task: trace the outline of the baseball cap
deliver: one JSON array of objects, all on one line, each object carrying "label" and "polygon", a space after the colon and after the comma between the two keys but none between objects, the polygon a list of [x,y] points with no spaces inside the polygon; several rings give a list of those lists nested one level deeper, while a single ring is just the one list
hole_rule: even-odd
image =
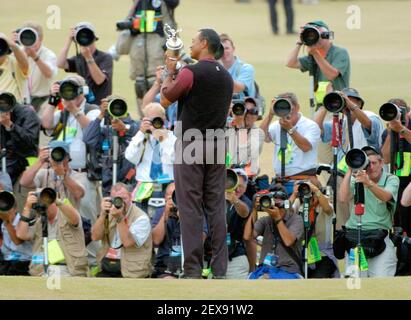
[{"label": "baseball cap", "polygon": [[244,100],[244,102],[250,102],[255,105],[253,106],[255,107],[248,108],[246,109],[246,113],[254,115],[258,115],[257,103],[255,99],[252,97],[245,97]]},{"label": "baseball cap", "polygon": [[308,23],[309,25],[313,25],[319,27],[323,27],[327,29],[328,31],[330,30],[328,26],[324,21],[320,20],[316,20]]},{"label": "baseball cap", "polygon": [[69,144],[64,141],[52,140],[54,141],[49,142],[49,147],[52,149],[59,147],[64,149],[64,150],[68,155],[69,153]]},{"label": "baseball cap", "polygon": [[244,169],[240,168],[237,168],[233,169],[234,173],[235,171],[237,175],[243,177],[243,178],[247,184],[248,182],[248,177]]},{"label": "baseball cap", "polygon": [[368,151],[376,155],[381,155],[380,150],[377,148],[370,146],[364,146],[361,150],[368,154],[367,151]]},{"label": "baseball cap", "polygon": [[357,90],[353,88],[344,88],[342,91],[343,93],[347,95],[347,97],[350,97],[359,99],[361,101],[361,105],[360,107],[362,108],[365,102],[364,101],[361,97],[358,91],[359,90]]},{"label": "baseball cap", "polygon": [[97,36],[95,27],[89,22],[85,21],[81,22],[80,22],[75,25],[76,30],[78,28],[85,27],[91,30],[91,32],[92,30],[95,36],[95,39],[96,41],[100,39]]}]

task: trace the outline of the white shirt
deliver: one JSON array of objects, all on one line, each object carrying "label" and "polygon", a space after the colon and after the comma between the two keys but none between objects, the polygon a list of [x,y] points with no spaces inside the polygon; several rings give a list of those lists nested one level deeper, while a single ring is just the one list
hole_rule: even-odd
[{"label": "white shirt", "polygon": [[[136,180],[143,182],[160,182],[158,181],[153,181],[150,177],[150,172],[153,155],[153,149],[157,141],[152,134],[148,135],[149,139],[145,142],[145,134],[138,130],[138,133],[133,137],[125,151],[125,158],[132,163],[136,165]],[[160,146],[160,153],[164,177],[166,177],[170,180],[174,180],[173,171],[173,165],[175,157],[174,146],[176,139],[172,131],[167,130],[169,136],[161,142],[159,142]]]},{"label": "white shirt", "polygon": [[[317,167],[317,151],[318,141],[320,141],[321,132],[319,126],[313,121],[300,114],[300,118],[294,128],[295,130],[310,142],[312,149],[307,152],[303,152],[296,144],[292,138],[287,133],[287,148],[285,158],[285,176],[295,175],[307,170],[312,169]],[[281,133],[281,127],[278,121],[276,121],[269,126],[269,133],[271,138],[275,145],[274,151],[273,164],[276,175],[280,175],[281,173],[280,141]]]},{"label": "white shirt", "polygon": [[[133,222],[129,227],[129,231],[136,243],[137,247],[142,247],[147,240],[151,232],[151,226],[150,221],[147,215],[142,215]],[[121,246],[121,240],[120,235],[118,229],[117,229],[111,245],[113,248],[117,248]],[[120,254],[120,250],[118,250],[117,254]],[[120,258],[119,256],[116,258]]]},{"label": "white shirt", "polygon": [[[10,236],[6,227],[3,222],[1,226],[1,230],[3,235],[3,243],[1,247],[1,250],[4,256],[4,259],[8,261],[12,260],[25,261],[30,261],[32,254],[32,247],[33,241],[24,241],[21,245],[17,245],[11,240]],[[17,213],[14,220],[12,224],[15,229],[20,220],[20,215],[21,214]]]},{"label": "white shirt", "polygon": [[37,53],[38,57],[50,68],[52,72],[52,76],[50,78],[46,78],[42,73],[36,62],[30,58],[29,60],[30,74],[28,84],[31,97],[42,97],[50,95],[50,89],[55,77],[56,77],[58,72],[57,65],[57,58],[54,52],[47,48],[43,46],[41,46]]},{"label": "white shirt", "polygon": [[[70,167],[73,169],[82,169],[86,167],[86,145],[83,141],[83,130],[80,124],[71,112],[67,120],[66,135],[66,141],[70,146],[70,156],[72,160],[70,163]],[[91,121],[95,120],[100,114],[100,110],[96,109],[90,111],[86,114],[87,118]],[[60,119],[61,111],[60,110],[56,112],[55,111],[54,116],[53,127],[56,127]],[[84,100],[80,107],[80,111],[84,112],[86,100]]]}]

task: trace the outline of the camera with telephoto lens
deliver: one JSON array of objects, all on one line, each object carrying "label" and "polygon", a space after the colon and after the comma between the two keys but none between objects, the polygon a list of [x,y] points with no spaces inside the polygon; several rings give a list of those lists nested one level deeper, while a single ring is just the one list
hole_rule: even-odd
[{"label": "camera with telephoto lens", "polygon": [[341,112],[345,109],[346,105],[345,98],[338,92],[331,92],[326,95],[325,96],[323,100],[323,104],[327,111],[331,112],[332,113],[337,113]]},{"label": "camera with telephoto lens", "polygon": [[86,95],[88,92],[87,93],[87,88],[88,87],[79,85],[74,81],[70,79],[66,79],[68,80],[65,80],[60,83],[59,94],[60,97],[68,101],[76,99],[79,95],[84,94]]},{"label": "camera with telephoto lens", "polygon": [[243,100],[239,100],[237,99],[232,101],[233,106],[232,107],[232,113],[237,116],[242,116],[244,115],[246,110],[245,103]]},{"label": "camera with telephoto lens", "polygon": [[400,120],[402,124],[406,124],[406,116],[407,110],[405,107],[399,106],[393,103],[385,103],[380,107],[379,112],[380,117],[385,121]]},{"label": "camera with telephoto lens", "polygon": [[132,36],[135,36],[139,34],[140,32],[140,19],[138,18],[128,18],[130,19],[123,20],[116,22],[116,27],[118,31],[129,30]]},{"label": "camera with telephoto lens", "polygon": [[108,200],[116,209],[121,209],[124,205],[124,200],[120,197],[115,197]]},{"label": "camera with telephoto lens", "polygon": [[284,118],[290,115],[291,112],[293,107],[292,108],[292,104],[289,99],[284,98],[280,97],[276,97],[275,100],[276,100],[273,106],[273,112],[277,117]]},{"label": "camera with telephoto lens", "polygon": [[109,100],[107,109],[110,116],[115,119],[120,118],[124,118],[126,115],[127,117],[128,109],[126,101],[120,98],[114,98]]},{"label": "camera with telephoto lens", "polygon": [[253,197],[258,198],[259,198],[259,204],[257,207],[257,211],[262,211],[265,209],[271,209],[275,207],[279,208],[280,209],[288,209],[289,207],[288,197],[287,194],[282,191],[277,191],[273,192],[263,193],[258,193]]},{"label": "camera with telephoto lens", "polygon": [[50,151],[50,155],[53,161],[57,163],[60,163],[66,158],[67,154],[66,150],[62,147],[55,147]]},{"label": "camera with telephoto lens", "polygon": [[54,189],[50,188],[45,188],[38,192],[37,192],[33,194],[37,197],[38,201],[36,204],[33,204],[32,209],[38,213],[40,215],[46,215],[47,213],[47,209],[50,205],[56,201],[57,195]]},{"label": "camera with telephoto lens", "polygon": [[307,198],[311,198],[312,194],[312,192],[309,184],[305,182],[300,182],[298,185],[298,197],[301,199]]},{"label": "camera with telephoto lens", "polygon": [[367,155],[363,150],[354,148],[350,150],[349,150],[346,155],[346,161],[347,165],[355,171],[365,170],[368,168],[369,164],[369,160]]},{"label": "camera with telephoto lens", "polygon": [[225,191],[228,192],[234,192],[237,188],[239,184],[239,178],[237,173],[232,169],[227,169],[226,172],[226,176]]},{"label": "camera with telephoto lens", "polygon": [[312,46],[318,43],[320,39],[328,39],[332,40],[334,36],[334,32],[330,31],[326,31],[324,32],[320,31],[318,27],[314,25],[308,24],[303,27],[303,30],[300,35],[300,38],[304,45],[308,46]]},{"label": "camera with telephoto lens", "polygon": [[0,57],[11,53],[11,50],[9,46],[7,41],[4,38],[0,38]]},{"label": "camera with telephoto lens", "polygon": [[80,46],[87,47],[91,45],[97,38],[93,30],[89,27],[85,25],[79,25],[75,27],[75,33],[74,38],[75,42],[79,44]]},{"label": "camera with telephoto lens", "polygon": [[13,110],[17,103],[16,99],[14,95],[8,92],[4,92],[0,94],[0,113],[4,113],[9,112]]},{"label": "camera with telephoto lens", "polygon": [[17,39],[16,43],[23,46],[30,48],[31,47],[37,42],[38,38],[38,34],[35,29],[27,27],[25,28],[17,29],[16,31],[17,35]]},{"label": "camera with telephoto lens", "polygon": [[1,193],[0,191],[0,212],[4,213],[8,211],[14,207],[16,202],[16,200],[14,196],[11,192],[6,191],[2,191]]}]

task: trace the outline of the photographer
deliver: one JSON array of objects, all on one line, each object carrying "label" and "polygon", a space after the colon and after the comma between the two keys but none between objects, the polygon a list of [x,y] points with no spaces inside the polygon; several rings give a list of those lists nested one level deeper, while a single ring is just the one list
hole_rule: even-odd
[{"label": "photographer", "polygon": [[174,180],[173,168],[174,158],[174,145],[176,138],[171,131],[164,128],[165,114],[164,108],[159,103],[150,103],[143,110],[144,114],[139,131],[132,139],[125,151],[125,158],[136,166],[136,179],[137,183],[136,192],[136,201],[139,207],[146,211],[148,207],[148,199],[152,196],[156,196],[163,197],[167,183]]},{"label": "photographer", "polygon": [[[91,93],[87,96],[87,101],[99,105],[102,99],[112,94],[113,63],[112,58],[109,54],[97,49],[95,43],[99,39],[96,37],[94,26],[87,22],[81,22],[74,27],[70,28],[69,35],[67,40],[58,58],[57,64],[60,69],[63,69],[67,72],[72,72],[76,73],[85,79]],[[76,35],[84,29],[88,29],[92,34],[93,39],[87,39],[90,44],[84,46],[76,40]],[[80,46],[80,53],[70,58],[67,58],[71,45],[73,41]]]},{"label": "photographer", "polygon": [[[17,237],[15,229],[20,220],[21,215],[17,211],[17,202],[13,195],[10,193],[14,203],[9,210],[0,210],[0,214],[1,230],[0,234],[2,237],[1,253],[4,258],[0,258],[0,275],[5,275],[9,276],[14,275],[18,276],[29,275],[28,271],[32,252],[32,243],[28,241],[24,241]],[[6,174],[0,173],[0,198],[2,198],[2,206],[5,202],[3,196],[4,192],[12,192],[11,178]]]},{"label": "photographer", "polygon": [[[410,109],[406,102],[403,99],[395,98],[389,100],[388,103],[392,103],[402,108],[405,115],[405,124],[402,123],[401,119],[396,119],[387,122],[387,129],[382,134],[383,145],[381,149],[385,164],[391,164],[391,135],[393,132],[399,135],[399,141],[395,151],[397,159],[396,164],[398,168],[394,173],[399,177],[400,183],[398,193],[398,199],[400,200],[403,194],[404,190],[411,181],[411,130]],[[395,225],[402,227],[409,237],[411,235],[411,219],[409,209],[398,200],[394,221]],[[401,160],[402,156],[403,163],[402,168],[400,168]]]},{"label": "photographer", "polygon": [[147,278],[151,273],[152,244],[151,229],[149,219],[146,214],[132,203],[131,195],[126,186],[122,183],[116,183],[111,190],[111,197],[104,198],[101,204],[101,214],[92,228],[92,237],[93,241],[102,240],[103,244],[102,250],[98,253],[98,258],[100,270],[96,277]]},{"label": "photographer", "polygon": [[49,248],[53,245],[54,251],[49,250],[49,261],[56,259],[55,263],[49,265],[48,271],[48,275],[56,273],[61,276],[87,276],[88,269],[87,258],[87,252],[85,247],[84,232],[82,226],[82,221],[79,212],[71,205],[57,197],[55,201],[46,207],[39,203],[40,194],[34,192],[30,192],[27,198],[21,218],[17,226],[16,233],[19,238],[25,241],[33,241],[32,260],[30,266],[30,275],[35,276],[40,276],[44,275],[44,261],[42,225],[42,216],[45,215],[47,221],[48,239]]},{"label": "photographer", "polygon": [[27,84],[27,80],[29,75],[29,62],[25,53],[16,43],[17,37],[15,32],[10,39],[4,34],[0,32],[0,68],[2,71],[0,75],[0,92],[9,92],[15,96],[18,103],[27,104],[29,101],[29,96]]},{"label": "photographer", "polygon": [[[298,38],[295,49],[289,54],[286,65],[290,68],[299,69],[303,72],[309,71],[309,73],[314,75],[314,87],[316,90],[316,98],[317,104],[321,104],[324,96],[327,90],[340,90],[349,87],[350,71],[350,59],[346,49],[335,46],[331,41],[330,30],[327,24],[322,21],[312,21],[301,28],[299,40]],[[308,55],[298,58],[301,47],[305,44],[302,35],[307,27],[315,29],[320,35],[316,43],[306,47]],[[323,33],[325,37],[323,39]]]},{"label": "photographer", "polygon": [[11,102],[16,98],[8,93],[0,92],[0,103],[3,109],[0,113],[0,129],[2,133],[2,148],[6,148],[6,161],[7,171],[11,178],[14,186],[21,174],[29,164],[32,158],[37,156],[39,138],[40,122],[34,110],[29,106]]},{"label": "photographer", "polygon": [[[117,28],[123,30],[118,39],[114,49],[111,53],[116,60],[121,55],[130,55],[130,68],[129,75],[131,80],[135,82],[135,90],[137,99],[139,116],[143,116],[141,101],[144,95],[150,88],[154,80],[157,66],[162,65],[164,52],[163,48],[165,43],[163,27],[166,23],[175,28],[174,13],[175,8],[179,5],[179,0],[163,0],[159,1],[137,0],[133,0],[133,4],[127,17],[124,22],[117,23]],[[120,24],[128,26],[121,28]],[[154,19],[148,19],[151,15]],[[144,20],[148,21],[145,25]],[[137,24],[137,28],[133,27]]]},{"label": "photographer", "polygon": [[242,62],[239,58],[234,55],[235,51],[235,47],[231,38],[226,34],[220,34],[220,40],[224,47],[224,54],[221,59],[221,61],[225,68],[230,74],[232,77],[234,82],[234,86],[233,91],[235,99],[243,99],[247,96],[255,98],[254,72],[254,68],[252,65]]},{"label": "photographer", "polygon": [[[255,223],[254,227],[253,236],[255,239],[260,236],[264,236],[261,250],[259,263],[267,265],[279,269],[283,271],[273,276],[276,278],[289,279],[301,278],[302,272],[301,241],[303,237],[304,231],[303,221],[300,215],[294,213],[292,209],[285,209],[285,202],[288,198],[284,188],[283,191],[273,191],[273,199],[274,205],[269,208],[262,209],[269,215],[258,219]],[[257,211],[260,204],[259,198],[257,197],[252,214],[257,217]],[[258,268],[255,272],[258,273]]]},{"label": "photographer", "polygon": [[[317,124],[313,121],[305,117],[300,112],[300,107],[296,95],[292,93],[284,93],[275,98],[270,109],[269,113],[262,122],[260,128],[266,133],[266,142],[274,142],[274,170],[277,176],[280,176],[281,170],[281,129],[287,130],[287,148],[285,154],[285,176],[293,180],[310,179],[316,180],[317,154],[317,145],[320,138],[320,130]],[[282,117],[279,121],[271,122],[274,115],[273,107],[277,99],[286,99],[291,106],[291,110],[287,117]]]},{"label": "photographer", "polygon": [[[64,199],[68,199],[73,206],[78,210],[81,198],[85,195],[85,188],[81,183],[82,179],[81,174],[71,169],[69,166],[70,157],[69,152],[69,145],[63,141],[51,141],[48,147],[42,147],[39,152],[39,161],[26,169],[21,178],[20,183],[23,187],[42,189],[49,186],[55,190],[59,198]],[[57,157],[52,155],[57,151]]]},{"label": "photographer", "polygon": [[[309,218],[310,226],[308,232],[308,248],[309,252],[308,256],[312,255],[316,261],[309,263],[308,270],[308,278],[339,278],[338,266],[338,262],[334,255],[332,243],[332,220],[334,211],[328,197],[322,193],[319,187],[310,182],[302,181],[295,185],[293,193],[289,199],[295,212],[299,212],[303,218],[304,201],[308,196],[309,202]],[[319,256],[315,256],[317,253]]]},{"label": "photographer", "polygon": [[252,210],[252,202],[244,194],[247,187],[248,178],[244,170],[240,169],[234,169],[234,170],[238,176],[239,182],[238,186],[235,191],[230,192],[226,191],[225,194],[227,204],[226,209],[227,231],[228,258],[229,259],[226,276],[227,279],[246,279],[248,275],[250,267],[246,252],[246,248],[243,237],[245,225]]},{"label": "photographer", "polygon": [[[134,169],[133,164],[128,161],[124,156],[126,148],[130,142],[132,137],[136,134],[139,128],[139,124],[132,120],[128,112],[120,118],[110,116],[107,109],[109,105],[116,97],[110,96],[102,100],[99,116],[88,125],[84,131],[83,140],[90,149],[98,150],[102,158],[102,186],[103,196],[108,196],[112,185],[113,155],[112,157],[113,132],[116,131],[119,138],[118,164],[117,173],[118,181],[124,182],[133,180],[134,176],[129,176]],[[102,124],[102,119],[104,124]]]},{"label": "photographer", "polygon": [[[371,146],[377,149],[381,148],[381,135],[383,128],[382,122],[378,116],[372,112],[367,110],[363,110],[365,102],[356,89],[352,88],[344,88],[340,93],[344,99],[346,107],[343,109],[342,136],[341,147],[338,148],[337,160],[338,168],[342,173],[346,173],[348,168],[345,162],[345,155],[349,149],[348,125],[352,127],[353,145],[356,148],[362,148],[366,146]],[[319,126],[321,130],[322,143],[330,144],[332,140],[332,121],[324,121],[327,115],[327,111],[325,107],[321,107],[316,115],[315,121]],[[344,225],[349,216],[349,206],[341,202],[337,195],[337,229]],[[337,189],[339,189],[342,180],[339,176],[337,179]],[[351,124],[348,123],[347,116],[348,111],[351,117]]]},{"label": "photographer", "polygon": [[49,94],[49,89],[53,83],[53,79],[57,76],[58,71],[57,66],[57,58],[54,52],[44,46],[43,41],[44,35],[42,26],[38,23],[34,22],[26,22],[22,27],[22,29],[27,28],[33,29],[37,34],[36,42],[31,47],[24,47],[24,51],[28,57],[30,70],[29,81],[30,84],[29,89],[31,105],[32,105],[38,113],[42,105],[48,100]]},{"label": "photographer", "polygon": [[[391,174],[386,173],[383,169],[383,161],[380,153],[372,147],[364,147],[362,150],[366,153],[369,163],[365,170],[358,170],[354,173],[350,167],[344,178],[340,188],[340,200],[347,203],[352,203],[355,187],[355,183],[362,183],[365,189],[364,196],[365,213],[362,217],[362,230],[381,234],[384,238],[379,238],[378,242],[374,240],[372,249],[377,252],[385,247],[385,249],[378,255],[374,257],[367,257],[368,267],[368,277],[374,277],[395,276],[397,260],[395,248],[388,234],[393,225],[393,216],[396,206],[399,183],[399,178]],[[352,207],[351,214],[346,224],[347,231],[354,228],[353,232],[357,232],[357,220],[354,207]],[[380,229],[385,232],[380,233]],[[361,239],[363,241],[368,239]]]}]

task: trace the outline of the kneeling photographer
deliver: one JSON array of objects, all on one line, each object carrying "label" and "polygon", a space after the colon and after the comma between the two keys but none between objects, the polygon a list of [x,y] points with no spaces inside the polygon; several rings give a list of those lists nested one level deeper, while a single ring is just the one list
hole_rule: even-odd
[{"label": "kneeling photographer", "polygon": [[338,262],[334,255],[332,243],[332,221],[334,212],[329,198],[321,191],[319,186],[307,181],[301,181],[294,186],[294,190],[290,198],[294,212],[299,212],[303,219],[305,228],[306,236],[308,240],[307,251],[308,249],[308,278],[339,278],[338,266]]},{"label": "kneeling photographer", "polygon": [[[132,138],[137,132],[140,125],[131,119],[126,102],[120,97],[110,96],[102,100],[100,108],[100,115],[87,126],[84,130],[83,142],[87,145],[88,148],[96,150],[101,159],[102,173],[102,186],[103,196],[107,196],[110,194],[111,186],[118,181],[126,183],[134,182],[134,165],[125,158],[125,150]],[[116,170],[115,175],[112,173]],[[112,181],[114,177],[116,181]]]},{"label": "kneeling photographer", "polygon": [[31,258],[32,248],[32,243],[29,241],[24,241],[17,237],[16,232],[16,227],[20,220],[21,216],[17,209],[17,202],[12,192],[11,178],[7,174],[0,172],[0,222],[1,228],[0,237],[2,241],[0,256],[0,275],[5,275],[9,276],[14,275],[18,276],[29,275],[28,271]]},{"label": "kneeling photographer", "polygon": [[262,278],[275,279],[302,279],[303,269],[301,251],[301,243],[304,233],[304,228],[303,221],[300,215],[296,214],[289,208],[288,197],[284,187],[276,187],[272,192],[262,193],[256,193],[253,215],[260,211],[264,211],[269,215],[258,219],[254,225],[253,238],[263,236],[262,246],[260,256],[260,267],[250,275],[249,279],[258,279]]},{"label": "kneeling photographer", "polygon": [[92,228],[92,237],[93,241],[102,240],[102,248],[98,254],[99,270],[98,277],[147,278],[151,273],[152,242],[150,221],[146,214],[140,209],[132,203],[132,198],[127,186],[122,183],[117,183],[111,189],[111,197],[105,197],[102,201],[100,215]]},{"label": "kneeling photographer", "polygon": [[[395,276],[397,260],[395,247],[389,236],[389,231],[393,226],[393,217],[395,210],[399,185],[399,178],[394,175],[387,173],[383,170],[383,160],[381,154],[372,147],[367,146],[360,149],[352,149],[347,153],[346,158],[349,169],[343,180],[340,190],[341,201],[353,204],[350,217],[342,231],[337,232],[334,244],[334,254],[339,259],[344,258],[345,252],[350,252],[348,263],[352,262],[351,250],[357,247],[360,241],[368,266],[367,277],[374,277]],[[362,262],[361,271],[366,271],[366,268]],[[365,260],[361,253],[361,261]]]},{"label": "kneeling photographer", "polygon": [[[161,278],[163,279],[178,278],[182,277],[182,249],[180,219],[175,193],[175,183],[170,183],[167,187],[165,194],[166,206],[161,208],[158,208],[152,219],[152,231],[153,243],[158,249],[156,256],[152,278]],[[203,236],[204,240],[207,236],[208,230],[206,219],[204,219]]]},{"label": "kneeling photographer", "polygon": [[[50,188],[45,188],[38,192],[30,192],[27,198],[21,218],[17,226],[17,237],[25,241],[33,241],[33,251],[30,267],[30,275],[35,276],[42,276],[47,272],[48,275],[55,274],[62,276],[87,276],[88,270],[87,253],[85,245],[84,232],[82,226],[82,221],[79,212],[65,199],[58,198],[56,192]],[[47,240],[47,249],[43,246]],[[48,257],[47,261],[43,258]]]}]

